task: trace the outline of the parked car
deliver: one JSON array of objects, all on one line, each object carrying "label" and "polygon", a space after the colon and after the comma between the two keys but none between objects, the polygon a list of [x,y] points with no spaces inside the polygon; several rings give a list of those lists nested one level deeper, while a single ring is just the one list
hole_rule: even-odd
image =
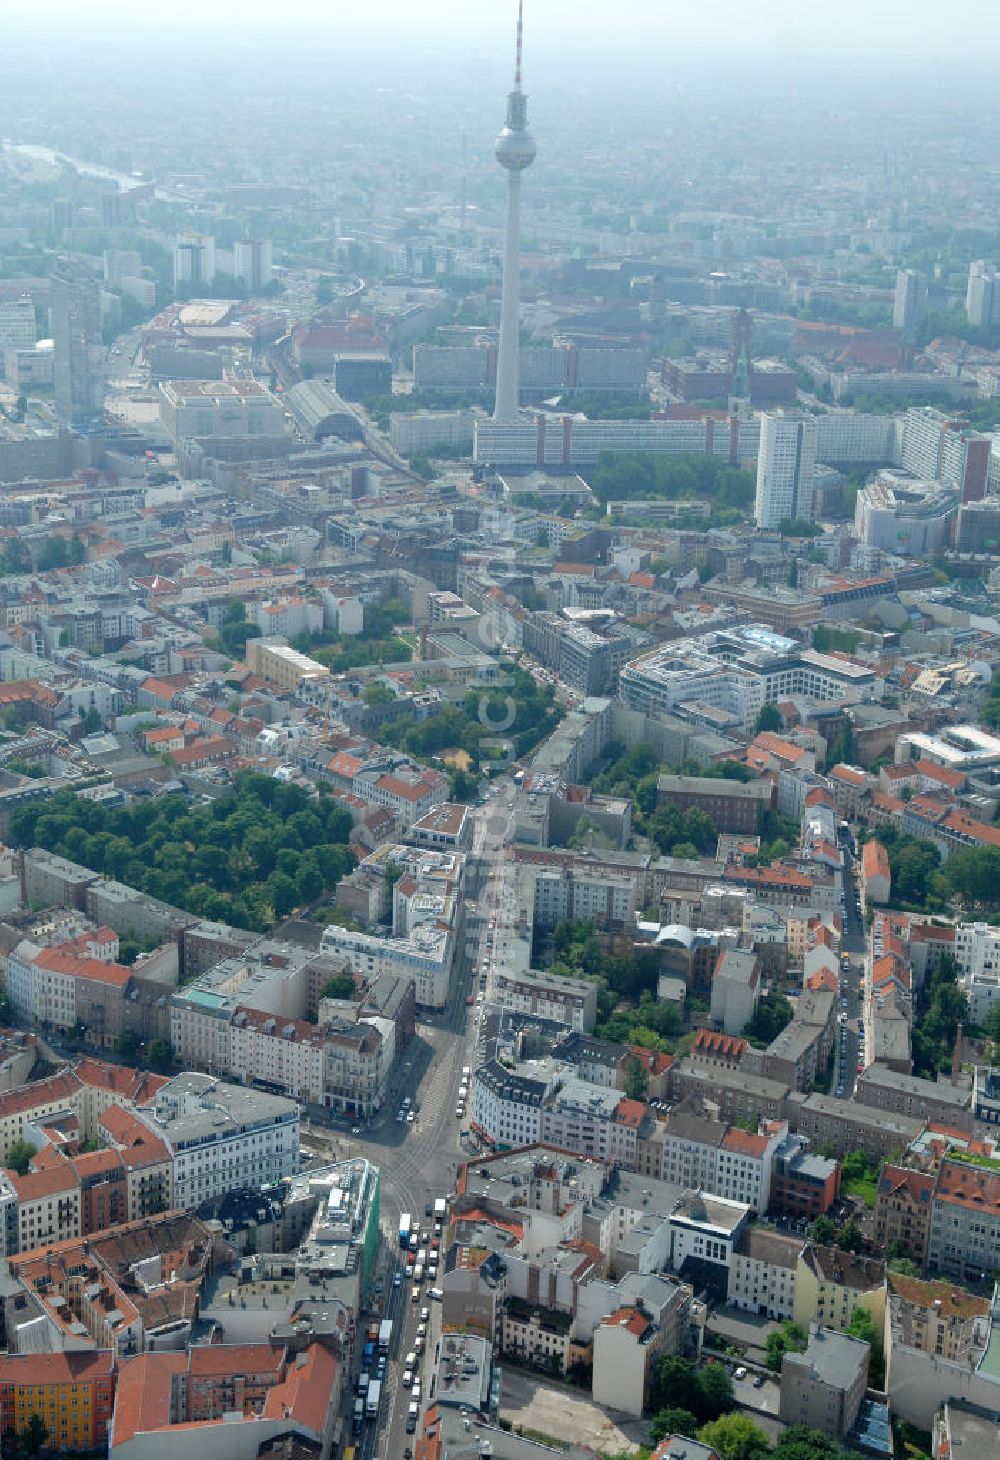
[{"label": "parked car", "polygon": [[753,1379],[753,1387],[757,1389],[762,1388],[765,1382],[764,1375],[758,1374]]},{"label": "parked car", "polygon": [[746,1367],[741,1364],[734,1372],[734,1380],[741,1381],[746,1379],[748,1371]]}]

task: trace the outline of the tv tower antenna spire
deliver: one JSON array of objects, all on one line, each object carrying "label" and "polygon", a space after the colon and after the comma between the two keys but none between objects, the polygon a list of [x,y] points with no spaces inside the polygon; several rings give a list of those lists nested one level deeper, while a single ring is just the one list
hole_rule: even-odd
[{"label": "tv tower antenna spire", "polygon": [[515,84],[515,90],[520,92],[522,88],[522,66],[523,44],[523,0],[519,0],[516,49]]},{"label": "tv tower antenna spire", "polygon": [[523,0],[519,0],[514,89],[508,94],[506,122],[497,139],[495,152],[498,162],[508,173],[508,189],[502,288],[501,320],[497,366],[494,420],[516,421],[519,408],[519,255],[521,174],[534,160],[536,153],[535,143],[527,124],[526,98],[522,89],[523,28]]}]

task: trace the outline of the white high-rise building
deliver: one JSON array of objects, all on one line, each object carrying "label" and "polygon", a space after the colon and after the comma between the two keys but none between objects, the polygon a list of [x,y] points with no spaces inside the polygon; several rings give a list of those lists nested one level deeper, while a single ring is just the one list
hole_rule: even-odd
[{"label": "white high-rise building", "polygon": [[893,324],[895,329],[905,332],[912,331],[923,322],[926,312],[927,289],[926,278],[920,271],[910,268],[897,271],[894,299]]},{"label": "white high-rise building", "polygon": [[536,144],[527,126],[526,98],[522,90],[521,75],[523,20],[523,0],[519,0],[515,84],[508,96],[506,123],[496,141],[495,152],[498,162],[508,173],[508,195],[503,270],[501,318],[498,353],[494,420],[506,422],[517,420],[519,405],[519,253],[521,173],[535,160]]},{"label": "white high-rise building", "polygon": [[273,278],[273,251],[271,242],[256,240],[239,240],[234,245],[234,275],[252,292],[258,292],[270,284]]},{"label": "white high-rise building", "polygon": [[996,271],[983,260],[975,260],[970,266],[966,300],[966,311],[968,322],[975,327],[984,328],[1000,320],[1000,290]]},{"label": "white high-rise building", "polygon": [[215,277],[215,241],[212,236],[198,233],[190,233],[182,235],[175,244],[173,259],[175,288],[184,284],[212,284]]},{"label": "white high-rise building", "polygon": [[35,307],[33,301],[29,296],[23,298],[0,301],[0,356],[5,349],[20,349],[31,348],[36,343],[36,326]]},{"label": "white high-rise building", "polygon": [[759,528],[776,528],[785,519],[811,521],[813,513],[813,478],[815,465],[817,428],[814,416],[794,412],[777,411],[763,415],[761,423],[755,506],[755,519]]}]

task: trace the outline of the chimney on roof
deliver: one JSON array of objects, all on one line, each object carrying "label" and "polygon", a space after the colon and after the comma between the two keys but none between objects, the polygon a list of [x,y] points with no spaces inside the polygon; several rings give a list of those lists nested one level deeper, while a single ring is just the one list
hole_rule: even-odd
[{"label": "chimney on roof", "polygon": [[953,1050],[951,1070],[951,1083],[953,1087],[957,1087],[961,1070],[962,1056],[961,1058],[963,1029],[962,1023],[958,1022],[956,1028],[955,1044]]}]

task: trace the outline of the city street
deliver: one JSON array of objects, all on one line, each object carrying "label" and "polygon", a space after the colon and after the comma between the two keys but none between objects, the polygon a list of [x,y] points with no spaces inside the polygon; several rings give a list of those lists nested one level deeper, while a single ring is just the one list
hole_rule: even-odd
[{"label": "city street", "polygon": [[[306,1146],[337,1159],[363,1154],[381,1168],[381,1222],[385,1246],[379,1272],[386,1315],[394,1320],[394,1335],[385,1374],[379,1424],[367,1424],[357,1442],[361,1457],[401,1457],[414,1440],[404,1432],[411,1392],[401,1385],[403,1357],[413,1349],[421,1309],[430,1309],[430,1325],[420,1373],[425,1382],[420,1405],[425,1403],[434,1366],[434,1338],[440,1323],[440,1306],[426,1295],[430,1284],[425,1281],[419,1303],[412,1302],[412,1283],[403,1278],[394,1288],[393,1273],[402,1262],[398,1246],[399,1215],[408,1211],[421,1230],[432,1231],[433,1224],[425,1209],[437,1198],[453,1193],[458,1166],[469,1157],[461,1143],[462,1122],[455,1118],[463,1065],[472,1065],[482,1001],[465,1002],[478,994],[478,969],[487,964],[486,932],[496,925],[501,882],[499,874],[510,836],[515,785],[508,777],[495,782],[496,794],[474,810],[474,834],[468,862],[466,902],[476,908],[467,912],[446,1009],[417,1019],[417,1033],[402,1061],[389,1108],[357,1136],[344,1127],[331,1128],[312,1122],[303,1130]],[[397,1121],[399,1102],[408,1094],[418,1110],[414,1123]]]},{"label": "city street", "polygon": [[842,1098],[851,1099],[857,1075],[856,1068],[861,1047],[858,1030],[863,1013],[863,1001],[866,934],[864,915],[857,910],[857,891],[856,862],[848,846],[844,846],[845,864],[843,881],[845,902],[842,948],[850,960],[841,967],[841,980],[846,986],[845,994],[847,1022],[843,1027],[845,1036],[842,1042],[838,1031],[838,1054],[835,1063],[831,1092],[836,1095],[842,1088]]}]

